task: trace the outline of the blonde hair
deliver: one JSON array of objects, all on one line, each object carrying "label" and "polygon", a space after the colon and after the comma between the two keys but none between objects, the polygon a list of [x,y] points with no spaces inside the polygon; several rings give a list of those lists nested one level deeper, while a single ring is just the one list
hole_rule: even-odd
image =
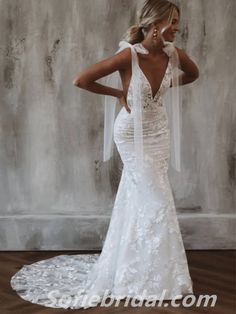
[{"label": "blonde hair", "polygon": [[142,8],[138,17],[138,24],[134,25],[133,25],[128,29],[124,35],[124,40],[125,40],[131,44],[133,44],[141,42],[145,37],[145,33],[149,30],[150,24],[159,20],[161,21],[163,18],[170,17],[171,11],[175,8],[178,12],[180,16],[180,10],[178,6],[171,2],[167,0],[146,0]]}]

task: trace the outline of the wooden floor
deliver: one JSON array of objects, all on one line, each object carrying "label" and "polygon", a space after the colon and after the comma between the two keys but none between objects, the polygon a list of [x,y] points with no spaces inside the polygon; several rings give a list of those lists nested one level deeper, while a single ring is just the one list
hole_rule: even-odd
[{"label": "wooden floor", "polygon": [[39,314],[72,313],[84,313],[88,314],[93,313],[148,313],[197,313],[201,314],[208,313],[231,314],[236,314],[236,251],[222,250],[195,250],[186,252],[193,284],[194,294],[197,299],[200,294],[217,295],[217,301],[215,307],[201,305],[198,307],[194,305],[190,307],[172,307],[169,300],[167,307],[135,307],[129,306],[125,308],[122,304],[118,307],[111,306],[106,308],[98,306],[94,308],[74,310],[59,309],[55,309],[33,304],[20,298],[11,288],[9,283],[12,275],[24,265],[33,263],[42,259],[49,258],[61,254],[80,254],[89,252],[75,251],[26,251],[22,252],[14,251],[4,251],[0,252],[0,314]]}]

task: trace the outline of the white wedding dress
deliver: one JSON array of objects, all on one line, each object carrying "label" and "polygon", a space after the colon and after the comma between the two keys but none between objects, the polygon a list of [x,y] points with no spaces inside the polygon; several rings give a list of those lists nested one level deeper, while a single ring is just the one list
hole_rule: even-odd
[{"label": "white wedding dress", "polygon": [[[171,74],[171,66],[169,62],[159,90],[154,97],[149,82],[139,66],[137,58],[136,63],[139,69],[141,77],[143,124],[144,169],[143,184],[144,188],[142,193],[137,193],[136,184],[136,174],[134,164],[134,131],[132,107],[132,88],[128,90],[127,101],[131,109],[130,115],[123,106],[116,118],[114,126],[114,140],[123,163],[123,169],[105,241],[100,254],[91,254],[61,255],[24,266],[11,278],[11,286],[22,299],[48,307],[77,309],[97,306],[104,295],[119,299],[130,296],[139,299],[140,294],[144,299],[154,295],[156,299],[169,300],[193,293],[192,282],[189,272],[188,265],[177,216],[173,197],[167,174],[170,151],[170,136],[167,112],[162,102],[162,96],[170,86]],[[88,298],[94,295],[98,296],[97,300]],[[87,301],[92,300],[92,304]]]}]

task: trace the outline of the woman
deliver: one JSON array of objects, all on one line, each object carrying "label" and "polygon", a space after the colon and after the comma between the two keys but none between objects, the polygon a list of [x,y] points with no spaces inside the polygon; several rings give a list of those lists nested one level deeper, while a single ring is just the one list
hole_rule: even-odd
[{"label": "woman", "polygon": [[[161,97],[172,84],[170,58],[163,46],[163,36],[166,41],[172,42],[179,27],[179,8],[166,0],[147,0],[144,5],[139,16],[139,25],[131,27],[127,33],[128,40],[121,45],[121,51],[111,57],[91,66],[79,75],[72,83],[77,86],[99,94],[109,95],[117,98],[123,106],[115,120],[114,129],[114,139],[124,165],[109,227],[101,254],[77,255],[61,255],[24,267],[12,277],[11,284],[20,296],[28,301],[50,307],[60,307],[76,309],[96,306],[107,296],[118,300],[129,297],[146,300],[152,297],[157,300],[169,300],[193,293],[191,280],[173,198],[167,175],[168,163],[170,152],[170,140],[167,115]],[[143,169],[140,187],[137,173],[139,169],[135,167],[137,158],[134,142],[134,132],[136,100],[134,93],[137,88],[136,82],[139,82],[140,101],[142,114]],[[177,48],[182,73],[181,84],[193,82],[199,75],[197,66],[182,49]],[[96,80],[118,70],[123,84],[122,90],[99,84]]]}]

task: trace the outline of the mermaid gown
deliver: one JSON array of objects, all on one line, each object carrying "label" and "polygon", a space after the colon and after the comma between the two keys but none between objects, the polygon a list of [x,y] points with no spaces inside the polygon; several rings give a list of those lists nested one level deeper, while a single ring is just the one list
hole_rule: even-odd
[{"label": "mermaid gown", "polygon": [[141,78],[143,126],[144,165],[143,188],[142,193],[137,194],[137,180],[135,167],[134,142],[133,108],[131,81],[127,96],[127,100],[132,112],[128,113],[124,107],[119,111],[114,124],[114,140],[123,163],[123,169],[112,212],[109,226],[101,253],[91,254],[61,255],[23,266],[11,279],[11,285],[20,297],[28,301],[48,307],[77,309],[98,306],[104,296],[117,300],[129,297],[148,299],[152,295],[157,300],[169,300],[193,293],[192,283],[189,270],[173,197],[167,173],[170,154],[170,132],[166,108],[163,104],[162,97],[170,86],[171,76],[171,67],[170,60],[158,92],[153,96],[150,83],[138,64],[137,57],[135,61]]}]

